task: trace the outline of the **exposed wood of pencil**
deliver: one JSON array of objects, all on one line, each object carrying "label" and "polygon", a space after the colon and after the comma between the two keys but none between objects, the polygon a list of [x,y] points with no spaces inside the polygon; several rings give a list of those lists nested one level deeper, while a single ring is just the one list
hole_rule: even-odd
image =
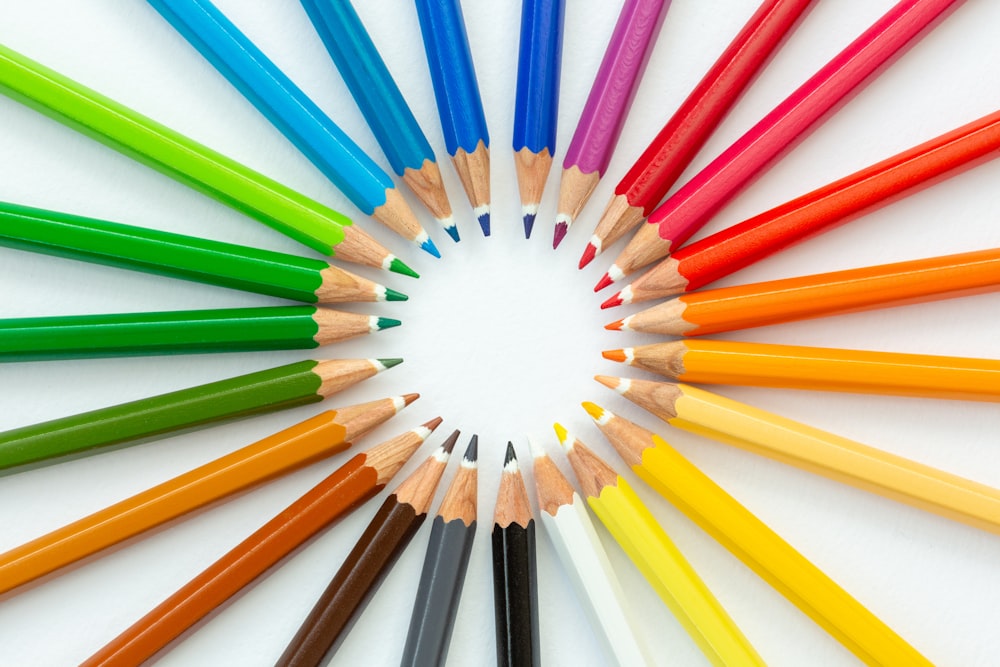
[{"label": "exposed wood of pencil", "polygon": [[475,148],[470,154],[459,146],[452,160],[468,199],[474,209],[484,206],[489,206],[491,201],[490,176],[490,152],[481,139]]},{"label": "exposed wood of pencil", "polygon": [[328,654],[335,650],[347,631],[424,520],[447,462],[449,452],[440,446],[387,498],[276,663],[280,667],[319,666]]},{"label": "exposed wood of pencil", "polygon": [[[670,241],[660,238],[657,226],[648,222],[641,224],[635,234],[618,256],[613,263],[614,271],[624,275],[629,275],[650,264],[666,256],[673,249]],[[613,270],[609,270],[610,275]]]},{"label": "exposed wood of pencil", "polygon": [[375,208],[371,216],[404,238],[420,245],[427,239],[427,234],[409,205],[403,197],[398,188],[386,188],[386,202]]},{"label": "exposed wood of pencil", "polygon": [[0,555],[0,594],[15,589],[188,513],[283,474],[319,460],[349,447],[355,439],[387,420],[417,396],[408,396],[376,401],[323,413],[91,514]]},{"label": "exposed wood of pencil", "polygon": [[[402,361],[394,359],[357,359],[353,360],[319,360],[312,371],[321,378],[321,384],[317,392],[321,396],[328,397],[348,387],[372,376]],[[339,414],[344,414],[342,409]]]},{"label": "exposed wood of pencil", "polygon": [[334,310],[329,308],[319,307],[312,317],[319,329],[313,338],[321,346],[372,333],[381,329],[379,320],[384,319],[373,316]]},{"label": "exposed wood of pencil", "polygon": [[[476,530],[478,437],[474,435],[454,479],[448,489],[433,523],[401,660],[400,667],[420,667],[445,664]],[[451,437],[458,437],[458,430]]]},{"label": "exposed wood of pencil", "polygon": [[[639,476],[845,646],[864,662],[871,665],[931,665],[916,650],[858,601],[745,507],[657,435],[592,404],[584,405],[616,449],[636,452],[643,440],[647,445],[635,470]],[[628,444],[615,442],[620,439],[628,440]]]},{"label": "exposed wood of pencil", "polygon": [[1000,490],[857,442],[687,385],[598,376],[599,381],[671,425],[802,469],[996,534],[1000,534]]},{"label": "exposed wood of pencil", "polygon": [[574,493],[573,487],[551,459],[541,451],[533,455],[533,472],[540,511],[553,516],[557,515],[561,507],[572,504]]},{"label": "exposed wood of pencil", "polygon": [[563,169],[561,176],[557,213],[557,224],[562,222],[569,226],[574,222],[586,204],[600,181],[601,175],[598,171],[583,173],[578,166],[574,165],[567,169]]},{"label": "exposed wood of pencil", "polygon": [[590,247],[586,249],[580,264],[581,269],[594,258],[636,226],[644,219],[643,208],[638,206],[631,206],[625,194],[615,195],[609,200],[589,242]]},{"label": "exposed wood of pencil", "polygon": [[512,466],[509,461],[505,465],[500,481],[494,516],[494,524],[501,528],[505,528],[512,524],[524,527],[532,520],[532,514],[526,488],[515,457]]},{"label": "exposed wood of pencil", "polygon": [[197,625],[318,533],[375,495],[400,469],[442,420],[437,418],[417,428],[395,437],[352,458],[140,619],[108,643],[83,663],[83,667],[131,667],[147,660]]},{"label": "exposed wood of pencil", "polygon": [[315,291],[318,303],[368,302],[404,300],[403,295],[382,285],[332,265],[320,271],[321,283]]},{"label": "exposed wood of pencil", "polygon": [[343,241],[335,247],[335,258],[340,260],[389,271],[394,262],[399,262],[398,258],[356,225],[343,226],[344,236]]},{"label": "exposed wood of pencil", "polygon": [[528,209],[537,208],[540,202],[551,167],[553,158],[548,148],[543,148],[541,152],[536,153],[525,147],[514,153],[515,166],[522,207]]},{"label": "exposed wood of pencil", "polygon": [[401,178],[415,194],[437,220],[444,224],[452,218],[452,209],[442,178],[438,164],[426,158],[418,170],[407,166]]}]

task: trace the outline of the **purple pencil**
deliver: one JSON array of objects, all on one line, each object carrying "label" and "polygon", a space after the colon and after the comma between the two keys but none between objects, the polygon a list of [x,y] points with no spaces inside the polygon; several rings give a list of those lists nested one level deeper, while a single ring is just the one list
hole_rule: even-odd
[{"label": "purple pencil", "polygon": [[552,248],[557,248],[573,222],[586,204],[608,166],[652,49],[671,0],[625,0],[624,4],[564,160]]}]

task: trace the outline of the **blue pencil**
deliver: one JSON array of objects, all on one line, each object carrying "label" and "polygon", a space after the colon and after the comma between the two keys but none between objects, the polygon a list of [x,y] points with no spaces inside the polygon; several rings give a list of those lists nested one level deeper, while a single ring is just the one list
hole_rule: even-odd
[{"label": "blue pencil", "polygon": [[522,10],[513,142],[513,147],[522,207],[525,236],[530,236],[555,150],[565,0],[524,0]]},{"label": "blue pencil", "polygon": [[214,66],[331,181],[362,211],[435,256],[440,255],[388,175],[358,146],[300,89],[214,6],[207,0],[147,0],[150,4]]},{"label": "blue pencil", "polygon": [[490,171],[489,136],[463,15],[460,0],[415,0],[422,36],[447,149],[485,236],[490,236]]},{"label": "blue pencil", "polygon": [[460,240],[434,153],[360,18],[349,0],[300,0],[304,8],[393,169],[425,205],[455,242]]}]

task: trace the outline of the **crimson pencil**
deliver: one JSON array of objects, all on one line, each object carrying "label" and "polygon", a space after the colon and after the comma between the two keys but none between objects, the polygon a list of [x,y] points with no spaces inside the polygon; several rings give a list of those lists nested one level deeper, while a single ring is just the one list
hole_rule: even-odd
[{"label": "crimson pencil", "polygon": [[640,230],[598,284],[597,290],[663,257],[680,246],[706,223],[756,176],[832,112],[850,94],[855,93],[872,80],[877,72],[915,43],[948,10],[961,4],[964,0],[901,0],[896,5],[694,177],[679,189],[649,216],[649,224]]},{"label": "crimson pencil", "polygon": [[765,0],[722,54],[617,185],[579,263],[581,269],[606,248],[634,228],[659,205],[678,178],[758,73],[762,69],[813,0]]}]

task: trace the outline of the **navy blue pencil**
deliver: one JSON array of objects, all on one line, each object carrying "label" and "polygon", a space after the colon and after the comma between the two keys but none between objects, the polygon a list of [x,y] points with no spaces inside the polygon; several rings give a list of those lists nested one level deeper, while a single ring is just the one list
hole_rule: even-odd
[{"label": "navy blue pencil", "polygon": [[490,236],[490,171],[489,136],[477,79],[475,72],[460,0],[415,0],[416,7],[446,147],[485,236]]},{"label": "navy blue pencil", "polygon": [[556,136],[565,0],[524,0],[522,10],[513,143],[513,147],[522,207],[525,236],[529,239],[552,162]]},{"label": "navy blue pencil", "polygon": [[458,242],[458,233],[433,150],[350,0],[301,0],[302,5],[355,100],[392,168],[423,203],[451,237]]}]

